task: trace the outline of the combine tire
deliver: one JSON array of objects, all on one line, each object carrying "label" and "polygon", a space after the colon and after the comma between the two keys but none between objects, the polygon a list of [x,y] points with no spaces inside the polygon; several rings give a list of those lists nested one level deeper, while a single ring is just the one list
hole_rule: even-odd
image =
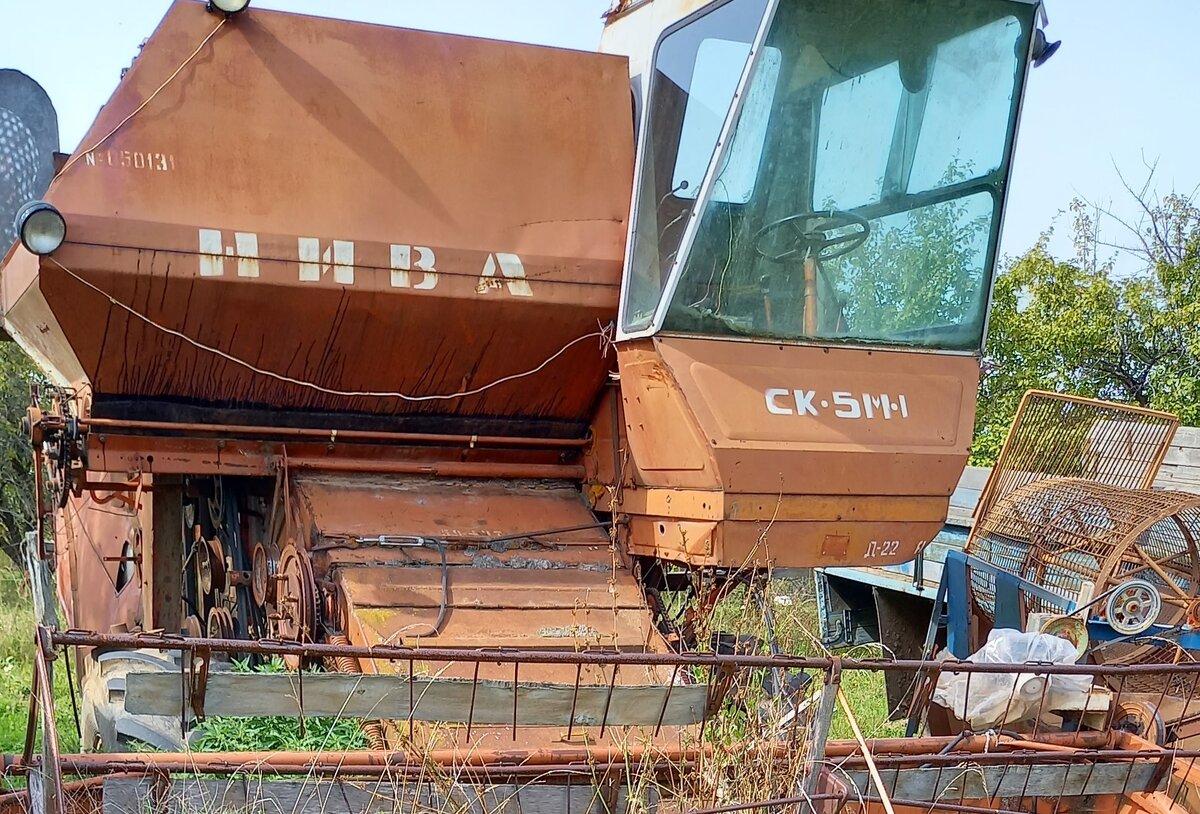
[{"label": "combine tire", "polygon": [[179,672],[179,665],[160,651],[147,650],[99,652],[90,656],[81,688],[81,707],[80,711],[81,745],[82,749],[111,752],[128,750],[141,744],[165,751],[180,751],[186,746],[179,718],[174,716],[137,715],[126,712],[124,706],[126,675],[132,672]]}]

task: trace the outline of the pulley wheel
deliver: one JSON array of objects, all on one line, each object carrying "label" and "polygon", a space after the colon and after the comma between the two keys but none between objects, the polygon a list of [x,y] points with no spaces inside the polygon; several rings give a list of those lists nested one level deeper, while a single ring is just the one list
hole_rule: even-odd
[{"label": "pulley wheel", "polygon": [[182,632],[185,637],[194,638],[199,638],[204,636],[206,632],[203,624],[198,616],[194,615],[188,615],[184,620],[182,624]]},{"label": "pulley wheel", "polygon": [[1146,702],[1122,702],[1114,713],[1112,729],[1133,734],[1155,745],[1163,745],[1166,740],[1166,728],[1162,718],[1153,704]]},{"label": "pulley wheel", "polygon": [[284,549],[280,558],[279,571],[276,577],[277,608],[274,617],[278,637],[285,640],[300,641],[313,641],[317,618],[317,595],[314,574],[306,552],[290,544]]},{"label": "pulley wheel", "polygon": [[274,600],[274,578],[278,563],[271,560],[265,546],[261,543],[256,543],[252,551],[251,574],[251,589],[253,598],[256,604],[261,607]]},{"label": "pulley wheel", "polygon": [[212,554],[207,542],[201,539],[195,542],[194,547],[198,587],[203,595],[211,594],[213,587],[212,560]]},{"label": "pulley wheel", "polygon": [[1132,579],[1118,585],[1111,593],[1106,604],[1106,622],[1117,632],[1123,635],[1136,635],[1144,632],[1152,627],[1158,619],[1162,609],[1162,597],[1156,586],[1146,580]]},{"label": "pulley wheel", "polygon": [[223,607],[214,607],[209,611],[207,622],[207,633],[210,638],[229,639],[235,638],[235,631],[233,618],[229,610]]},{"label": "pulley wheel", "polygon": [[224,550],[220,540],[214,537],[206,542],[210,553],[211,590],[222,591],[226,590],[227,576]]},{"label": "pulley wheel", "polygon": [[1200,628],[1200,599],[1193,599],[1189,605],[1186,614],[1186,624],[1193,628]]}]

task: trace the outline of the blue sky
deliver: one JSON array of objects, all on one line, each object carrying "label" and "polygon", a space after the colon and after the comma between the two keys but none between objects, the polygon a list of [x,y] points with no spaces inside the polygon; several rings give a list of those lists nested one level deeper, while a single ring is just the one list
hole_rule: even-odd
[{"label": "blue sky", "polygon": [[[1145,162],[1158,163],[1155,190],[1191,192],[1200,184],[1200,49],[1195,36],[1200,30],[1200,0],[1047,0],[1050,39],[1064,39],[1064,46],[1047,64],[1032,73],[1018,145],[1002,247],[1004,254],[1021,254],[1054,222],[1059,227],[1051,245],[1056,254],[1070,255],[1069,216],[1061,214],[1075,195],[1112,208],[1126,218],[1136,217],[1136,209],[1121,188],[1115,167],[1140,186],[1146,175]],[[73,149],[145,37],[151,33],[170,0],[138,0],[122,3],[88,0],[2,0],[6,19],[0,27],[0,66],[24,71],[44,86],[58,109],[63,150]],[[596,49],[608,0],[253,0],[253,7],[323,14],[381,23],[592,50]],[[1115,243],[1123,239],[1114,226],[1110,236]]]}]

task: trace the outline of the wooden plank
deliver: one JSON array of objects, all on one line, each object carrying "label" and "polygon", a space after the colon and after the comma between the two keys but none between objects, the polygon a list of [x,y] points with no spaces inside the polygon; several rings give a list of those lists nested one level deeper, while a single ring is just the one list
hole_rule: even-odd
[{"label": "wooden plank", "polygon": [[[480,680],[475,688],[472,714],[472,680],[417,677],[411,687],[407,676],[322,673],[304,675],[302,693],[298,674],[215,673],[209,676],[205,697],[205,714],[212,716],[250,717],[261,716],[338,716],[354,718],[406,720],[429,721],[467,724],[469,714],[475,725],[513,725],[514,683]],[[574,726],[600,726],[603,720],[610,726],[657,726],[661,713],[663,725],[689,725],[702,721],[707,694],[706,685],[666,685],[615,686],[610,693],[609,686],[581,685],[576,696],[574,685],[557,685],[520,682],[516,689],[517,726],[569,726],[574,698]],[[181,682],[177,673],[129,673],[124,708],[134,714],[177,715],[181,707]]]},{"label": "wooden plank", "polygon": [[1200,467],[1200,448],[1190,447],[1180,447],[1172,446],[1168,450],[1164,458],[1164,463],[1194,467]]},{"label": "wooden plank", "polygon": [[1200,427],[1180,427],[1177,432],[1171,446],[1174,447],[1200,449]]},{"label": "wooden plank", "polygon": [[648,810],[657,803],[657,795],[648,789],[639,801],[631,800],[627,786],[612,784],[600,786],[581,778],[570,784],[474,785],[432,776],[425,782],[388,781],[292,780],[243,777],[228,779],[166,779],[156,788],[152,778],[115,777],[103,781],[103,814],[139,814],[150,811],[160,814],[211,814],[215,812],[286,812],[290,814],[390,814],[413,811],[450,811],[474,814],[560,814],[568,811],[580,814],[604,814],[610,811]]},{"label": "wooden plank", "polygon": [[[1094,765],[1080,761],[1074,764],[938,767],[902,769],[881,769],[880,774],[892,798],[908,800],[928,800],[991,799],[997,797],[1071,797],[1118,794],[1123,791],[1155,791],[1166,787],[1166,772],[1155,788],[1149,788],[1159,767],[1156,761],[1141,761],[1137,763],[1099,763]],[[871,788],[871,781],[865,768],[847,772],[851,785],[861,789]]]},{"label": "wooden plank", "polygon": [[1156,488],[1190,491],[1196,491],[1195,487],[1200,484],[1200,468],[1180,468],[1163,466],[1155,482]]},{"label": "wooden plank", "polygon": [[964,528],[971,528],[973,525],[973,510],[951,507],[947,515],[947,524]]},{"label": "wooden plank", "polygon": [[956,507],[972,510],[978,502],[981,490],[971,488],[964,486],[959,486],[952,494],[950,500],[950,505]]},{"label": "wooden plank", "polygon": [[964,470],[963,474],[959,481],[959,486],[975,490],[977,491],[982,489],[986,483],[991,471],[991,467],[967,466]]},{"label": "wooden plank", "polygon": [[151,502],[152,534],[142,545],[143,603],[146,629],[161,629],[169,633],[180,632],[182,625],[182,584],[181,565],[184,561],[184,539],[182,494],[183,484],[181,475],[154,475],[152,494],[143,497]]},{"label": "wooden plank", "polygon": [[1160,468],[1159,477],[1173,474],[1184,477],[1200,477],[1200,467],[1167,462]]}]

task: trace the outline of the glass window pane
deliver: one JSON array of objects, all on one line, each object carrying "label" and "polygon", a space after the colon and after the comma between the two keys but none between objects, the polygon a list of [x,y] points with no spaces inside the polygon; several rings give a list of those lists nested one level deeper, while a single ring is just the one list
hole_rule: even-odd
[{"label": "glass window pane", "polygon": [[825,93],[820,112],[820,127],[813,199],[816,209],[849,209],[878,201],[881,197],[899,105],[903,93],[897,63],[892,63],[829,88]]},{"label": "glass window pane", "polygon": [[[710,162],[749,54],[750,44],[717,39],[707,39],[701,42],[686,110],[672,185],[680,198],[694,199],[698,195],[702,180]],[[719,185],[713,190],[713,199],[728,203],[747,203],[752,196],[761,160],[780,61],[778,49],[765,48],[759,66],[749,87],[740,117],[753,124],[739,129],[726,156],[726,166]]]},{"label": "glass window pane", "polygon": [[1013,17],[1005,17],[940,45],[936,52],[915,159],[908,186],[909,193],[930,190],[967,177],[978,177],[996,170],[1002,161],[1008,130],[1006,126],[1014,93],[1013,77],[1017,73],[1018,57],[1014,43],[1020,42],[1020,23]]},{"label": "glass window pane", "polygon": [[986,307],[985,264],[995,200],[990,192],[980,192],[973,195],[892,214],[873,221],[869,238],[860,249],[821,265],[817,295],[824,300],[819,312],[825,317],[815,329],[816,336],[845,340],[877,341],[956,348],[974,347]]},{"label": "glass window pane", "polygon": [[[642,150],[632,248],[622,307],[622,325],[625,331],[638,331],[650,324],[672,266],[703,175],[710,162],[717,137],[711,122],[724,121],[732,95],[724,101],[707,85],[703,93],[709,115],[693,114],[693,127],[698,120],[707,136],[685,134],[684,119],[690,107],[693,79],[705,80],[710,74],[697,65],[704,42],[724,41],[720,69],[732,75],[723,82],[735,84],[743,71],[750,44],[760,26],[767,0],[730,0],[664,37],[657,48],[646,113],[648,126]],[[741,46],[740,64],[732,45]],[[681,176],[677,168],[681,163],[686,169]],[[688,157],[679,158],[681,148]],[[698,168],[691,179],[691,168]]]},{"label": "glass window pane", "polygon": [[[777,53],[767,114],[739,114],[732,142],[762,146],[751,173],[731,157],[719,169],[711,193],[699,201],[700,219],[678,275],[662,327],[668,331],[756,338],[971,350],[980,348],[1017,99],[1026,64],[1015,55],[1026,53],[1036,6],[1003,0],[790,0],[780,3],[765,44]],[[758,64],[751,86],[768,63]]]}]

